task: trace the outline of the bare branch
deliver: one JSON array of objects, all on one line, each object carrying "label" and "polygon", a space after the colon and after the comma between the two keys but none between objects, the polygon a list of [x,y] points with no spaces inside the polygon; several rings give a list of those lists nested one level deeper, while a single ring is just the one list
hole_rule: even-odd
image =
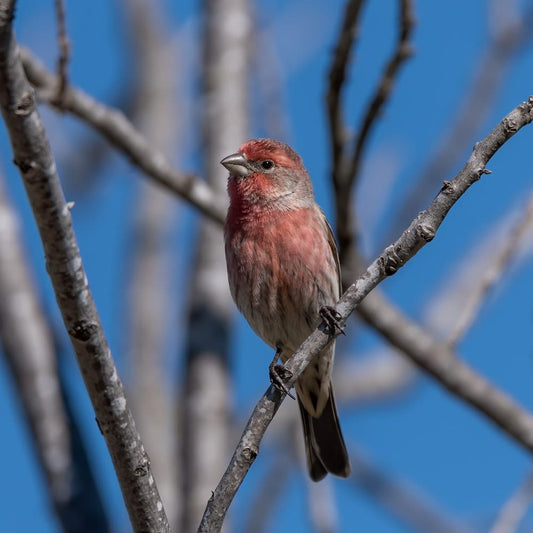
[{"label": "bare branch", "polygon": [[18,221],[6,198],[2,185],[0,189],[0,244],[2,251],[0,257],[0,335],[6,359],[10,365],[24,409],[49,486],[49,492],[57,507],[70,489],[70,434],[66,415],[61,396],[56,364],[55,349],[51,332],[37,300],[33,282],[21,248]]},{"label": "bare branch", "polygon": [[351,153],[347,150],[340,98],[346,75],[346,70],[354,37],[361,2],[350,2],[347,6],[344,25],[341,31],[330,71],[328,95],[328,113],[330,128],[330,140],[332,148],[332,180],[335,192],[336,212],[336,231],[339,244],[340,259],[345,279],[354,279],[358,273],[355,267],[357,252],[356,224],[353,219],[353,212],[350,201],[359,170],[361,159],[372,129],[375,125],[381,110],[390,96],[400,68],[411,52],[409,40],[414,22],[414,16],[411,0],[398,0],[399,10],[397,44],[385,69],[361,122],[358,135],[355,137]]},{"label": "bare branch", "polygon": [[533,38],[533,6],[529,6],[523,14],[519,14],[515,17],[509,16],[512,3],[507,0],[498,0],[503,6],[507,16],[495,16],[493,22],[497,25],[489,42],[480,59],[476,60],[472,78],[465,97],[457,108],[456,112],[437,144],[436,150],[414,181],[409,193],[400,207],[391,218],[385,243],[396,237],[398,228],[403,227],[427,201],[436,189],[438,181],[453,171],[458,160],[470,146],[482,122],[486,117],[503,84],[507,82],[506,70],[510,67],[512,58],[526,48]]},{"label": "bare branch", "polygon": [[385,473],[381,471],[357,450],[352,447],[349,452],[353,467],[352,481],[372,497],[390,513],[409,526],[409,529],[421,532],[442,533],[465,533],[473,531],[449,518],[444,512],[437,508],[405,483],[390,477]]},{"label": "bare branch", "polygon": [[362,156],[371,132],[383,108],[390,96],[397,76],[402,65],[410,56],[412,52],[410,42],[411,31],[414,25],[414,17],[412,0],[399,0],[400,12],[398,24],[398,38],[396,46],[386,67],[379,83],[365,113],[354,144],[353,153],[346,178],[349,183],[346,187],[351,190],[358,175]]},{"label": "bare branch", "polygon": [[[225,202],[221,201],[205,183],[192,174],[185,174],[175,171],[169,162],[159,150],[155,149],[121,112],[100,103],[82,91],[70,85],[67,89],[63,101],[62,111],[68,111],[89,124],[101,133],[116,147],[128,157],[145,173],[165,187],[185,199],[209,218],[222,223],[225,217]],[[51,105],[55,106],[53,96],[57,91],[58,79],[35,59],[28,50],[21,49],[20,53],[28,79],[39,91],[38,96]]]},{"label": "bare branch", "polygon": [[[262,480],[257,494],[253,497],[251,502],[248,506],[248,510],[246,520],[244,523],[243,531],[258,533],[268,530],[267,526],[277,503],[278,503],[283,495],[283,491],[287,484],[289,476],[294,470],[289,462],[289,458],[293,455],[285,453],[277,453],[274,464],[269,467]],[[283,445],[290,447],[290,444],[282,436],[278,443],[280,452]],[[283,447],[283,452],[287,449]]]},{"label": "bare branch", "polygon": [[384,401],[388,398],[397,396],[413,385],[418,373],[411,363],[399,357],[392,349],[388,348],[382,352],[360,360],[345,358],[337,363],[334,369],[334,378],[337,403],[346,407],[353,408],[374,401]]},{"label": "bare branch", "polygon": [[75,424],[64,399],[63,388],[57,366],[56,349],[52,332],[37,296],[37,292],[22,246],[22,237],[19,230],[19,221],[0,183],[0,285],[0,338],[4,356],[9,364],[30,431],[38,460],[44,472],[50,497],[60,522],[65,531],[81,531],[80,524],[87,528],[104,532],[109,530],[105,513],[91,472],[87,467],[85,449],[77,442]]},{"label": "bare branch", "polygon": [[58,28],[58,38],[59,52],[57,76],[59,80],[56,97],[55,95],[56,104],[59,108],[61,107],[68,84],[68,64],[70,57],[70,45],[67,34],[65,11],[63,0],[55,0],[55,5]]},{"label": "bare branch", "polygon": [[[131,258],[126,262],[131,268],[131,275],[128,281],[128,325],[127,340],[132,372],[132,383],[128,390],[134,416],[152,462],[152,466],[171,526],[175,530],[180,516],[181,502],[178,485],[181,474],[179,467],[169,468],[175,461],[178,435],[174,405],[166,370],[168,331],[174,332],[171,302],[173,295],[168,282],[172,268],[169,244],[172,229],[175,223],[176,202],[170,194],[151,179],[138,183],[133,209],[133,232],[131,236]],[[176,149],[178,136],[179,100],[176,96],[175,69],[169,67],[177,64],[176,49],[169,46],[162,2],[145,0],[123,0],[122,4],[128,24],[135,75],[132,115],[141,132],[164,154],[169,154]]]},{"label": "bare branch", "polygon": [[308,502],[310,518],[313,525],[313,528],[316,533],[335,533],[338,529],[338,512],[335,503],[335,499],[331,482],[331,478],[327,478],[320,483],[315,483],[308,479],[306,480],[308,497]]},{"label": "bare branch", "polygon": [[457,311],[458,315],[454,326],[447,340],[448,344],[452,347],[456,346],[471,326],[475,319],[482,303],[491,289],[502,277],[505,270],[509,265],[520,245],[523,238],[533,225],[533,197],[528,203],[520,219],[501,243],[501,248],[496,250],[491,262],[485,265],[480,277],[475,281],[476,285],[467,298],[463,298],[462,306]]},{"label": "bare branch", "polygon": [[[356,282],[347,289],[335,307],[344,321],[368,294],[386,277],[393,274],[418,252],[426,244],[433,239],[438,228],[451,208],[467,189],[485,173],[485,166],[498,149],[520,129],[533,121],[533,96],[512,111],[481,141],[477,143],[467,163],[454,179],[445,183],[441,191],[426,210],[420,213],[394,244],[385,249]],[[481,412],[528,450],[533,452],[533,417],[523,408],[455,357],[447,347],[435,345],[429,336],[412,325],[399,331],[391,330],[391,323],[399,323],[403,317],[390,306],[384,314],[374,319],[373,325],[388,339],[395,335],[393,344],[406,352],[413,361],[435,377],[439,383]],[[208,503],[199,530],[203,532],[220,530],[224,517],[237,490],[259,452],[259,444],[265,431],[285,396],[271,386],[256,405],[226,471]],[[332,340],[321,324],[306,340],[284,366],[292,377],[285,384],[290,388],[304,369]]]},{"label": "bare branch", "polygon": [[[336,234],[339,245],[339,253],[341,265],[355,265],[356,261],[355,254],[356,239],[355,232],[355,225],[352,212],[349,207],[350,189],[346,187],[346,181],[347,159],[345,155],[348,134],[343,115],[342,94],[356,34],[361,10],[364,0],[349,0],[346,6],[342,28],[339,35],[329,73],[329,81],[327,95],[327,103],[330,132],[331,153],[332,163],[331,178],[335,193],[336,215]],[[360,271],[355,269],[349,271],[343,267],[343,279],[353,280]]]},{"label": "bare branch", "polygon": [[[342,28],[339,35],[333,56],[328,78],[327,103],[332,151],[333,171],[336,177],[342,175],[341,163],[343,156],[346,132],[346,128],[343,121],[342,100],[342,92],[347,74],[347,69],[351,59],[353,43],[356,37],[360,13],[364,0],[349,0],[346,5]],[[338,183],[339,179],[334,179],[334,184]]]},{"label": "bare branch", "polygon": [[134,530],[139,531],[169,531],[168,522],[150,468],[150,463],[128,408],[122,385],[117,373],[88,284],[73,229],[69,206],[66,204],[47,137],[36,107],[33,90],[26,80],[12,27],[15,1],[0,0],[0,106],[13,149],[15,163],[19,168],[43,243],[47,267],[66,328],[78,358],[78,362],[101,430],[109,449]]},{"label": "bare branch", "polygon": [[[508,248],[509,240],[514,240],[513,234],[519,225],[519,217],[527,224],[524,212],[524,198],[520,198],[507,208],[506,212],[484,229],[484,234],[468,246],[465,254],[452,267],[448,269],[446,278],[436,290],[431,301],[423,308],[424,325],[436,338],[447,339],[458,320],[463,321],[462,315],[463,311],[468,311],[464,319],[474,320],[477,309],[484,294],[479,292],[479,285],[484,283],[485,278],[492,275],[495,261],[499,258],[503,250]],[[528,232],[525,228],[517,248],[505,269],[519,268],[521,263],[525,262],[533,250],[533,224],[531,224]],[[505,284],[506,280],[501,278],[501,283]],[[533,194],[528,202],[533,202]]]},{"label": "bare branch", "polygon": [[[220,531],[226,514],[230,504],[244,478],[259,452],[259,444],[270,422],[273,418],[283,398],[281,393],[276,389],[270,387],[256,405],[246,426],[229,465],[218,485],[208,502],[198,531],[203,533]],[[324,342],[324,346],[328,343]]]},{"label": "bare branch", "polygon": [[[232,398],[232,378],[229,366],[230,354],[230,333],[234,309],[227,281],[226,265],[221,227],[204,218],[201,223],[192,278],[188,323],[187,358],[183,404],[183,482],[184,508],[182,526],[183,531],[193,531],[200,521],[208,498],[221,475],[230,453],[229,442]],[[247,136],[248,111],[247,104],[251,19],[248,0],[208,0],[204,2],[203,107],[202,128],[206,179],[217,197],[226,199],[227,171],[219,163],[222,157],[235,151]]]},{"label": "bare branch", "polygon": [[523,482],[511,496],[501,509],[494,524],[490,530],[490,533],[513,533],[517,531],[521,521],[532,504],[533,498],[533,472],[530,472]]},{"label": "bare branch", "polygon": [[420,327],[409,321],[389,302],[384,302],[378,293],[374,292],[365,299],[365,304],[359,307],[359,314],[387,339],[418,366],[434,377],[442,386],[486,416],[524,447],[533,452],[533,416],[506,394],[499,390],[483,377],[457,358],[455,354],[447,345],[438,343]]}]

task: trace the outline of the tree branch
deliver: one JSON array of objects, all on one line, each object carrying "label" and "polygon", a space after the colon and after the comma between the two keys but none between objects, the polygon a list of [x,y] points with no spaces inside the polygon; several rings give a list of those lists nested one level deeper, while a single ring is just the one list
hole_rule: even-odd
[{"label": "tree branch", "polygon": [[[168,356],[168,337],[175,332],[172,310],[173,290],[169,290],[170,273],[174,270],[169,244],[176,221],[176,200],[153,180],[138,180],[131,210],[133,232],[129,235],[130,255],[125,262],[129,269],[126,292],[127,324],[127,348],[131,369],[131,381],[126,387],[133,414],[152,462],[152,467],[172,530],[177,527],[182,507],[178,481],[181,477],[180,467],[170,468],[175,462],[178,436],[173,395],[167,378]],[[178,124],[179,100],[176,96],[175,70],[168,65],[176,65],[178,48],[169,46],[166,23],[168,16],[161,1],[123,0],[122,5],[130,43],[129,50],[134,65],[131,114],[140,131],[164,154],[171,154],[179,144]]]},{"label": "tree branch", "polygon": [[397,76],[402,65],[410,56],[412,52],[410,42],[410,38],[414,22],[412,0],[399,0],[398,40],[394,50],[365,113],[355,141],[350,164],[347,171],[346,179],[349,183],[348,188],[352,189],[358,174],[362,155],[372,130],[383,108],[390,96]]},{"label": "tree branch", "polygon": [[78,359],[79,365],[97,417],[98,423],[109,449],[134,530],[139,531],[169,531],[168,522],[150,468],[150,463],[137,431],[126,401],[88,284],[73,229],[69,208],[65,201],[47,137],[36,107],[33,90],[26,80],[12,27],[15,0],[0,0],[0,106],[12,145],[15,163],[19,168],[43,243],[47,267],[63,319]]},{"label": "tree branch", "polygon": [[530,472],[516,490],[505,503],[502,507],[489,533],[510,533],[517,532],[520,523],[526,514],[533,500],[533,472]]},{"label": "tree branch", "polygon": [[521,50],[525,50],[533,38],[533,6],[529,6],[523,13],[517,13],[509,16],[510,4],[507,0],[500,0],[502,7],[507,13],[507,17],[494,16],[494,21],[497,26],[480,58],[475,61],[473,72],[465,97],[457,107],[455,114],[439,140],[433,154],[420,173],[415,178],[407,196],[392,215],[385,243],[396,237],[398,228],[404,226],[425,203],[436,188],[436,180],[452,172],[457,162],[471,145],[473,139],[504,84],[508,81],[507,70],[510,66],[512,58],[518,55]]},{"label": "tree branch", "polygon": [[65,92],[68,85],[68,64],[70,56],[70,43],[67,35],[65,9],[63,0],[55,0],[55,5],[58,28],[58,37],[59,55],[57,65],[57,74],[59,82],[55,98],[57,107],[61,107]]},{"label": "tree branch", "polygon": [[462,308],[456,310],[456,320],[446,342],[452,347],[456,346],[471,326],[475,319],[482,303],[489,292],[501,278],[506,268],[508,268],[524,237],[531,229],[533,225],[533,198],[531,198],[517,222],[500,242],[489,263],[485,263],[483,270],[472,282],[473,288],[468,296],[463,298]]},{"label": "tree branch", "polygon": [[[418,252],[423,246],[432,240],[445,217],[455,203],[486,171],[485,166],[498,149],[520,129],[533,121],[533,96],[508,114],[482,141],[478,142],[463,169],[450,181],[445,182],[440,192],[427,209],[420,213],[394,244],[385,249],[379,257],[375,259],[359,279],[347,289],[335,307],[344,321],[365,297],[386,277],[393,274]],[[448,389],[459,396],[504,430],[526,449],[533,452],[533,416],[511,399],[455,357],[449,357],[447,348],[432,345],[432,339],[422,331],[413,330],[411,325],[394,343],[408,354],[418,365],[423,367]],[[199,528],[200,532],[219,531],[230,504],[245,476],[258,454],[260,441],[285,396],[271,386],[267,390],[254,409],[227,469],[209,501]],[[306,340],[284,366],[290,372],[291,378],[285,384],[290,388],[304,369],[332,340],[321,324]],[[387,329],[395,309],[390,308],[389,313],[375,326],[384,334],[392,334]],[[433,349],[438,350],[439,356],[432,359]]]},{"label": "tree branch", "polygon": [[[342,91],[347,74],[347,70],[351,59],[353,44],[356,37],[359,17],[364,0],[349,0],[346,5],[343,23],[334,52],[328,77],[327,102],[332,152],[333,170],[335,177],[340,176],[346,133],[346,128],[343,121],[342,100]],[[339,179],[334,179],[334,184],[338,183]]]},{"label": "tree branch", "polygon": [[357,450],[352,447],[350,453],[353,469],[352,479],[354,483],[371,496],[387,511],[407,525],[409,529],[421,532],[442,533],[472,533],[471,529],[446,516],[443,511],[437,508],[430,502],[423,498],[415,491],[404,483],[395,479],[383,472]]},{"label": "tree branch", "polygon": [[382,352],[359,361],[354,358],[345,357],[335,365],[333,375],[337,404],[344,407],[353,408],[373,402],[385,401],[390,398],[396,398],[411,388],[419,374],[410,362],[398,357],[395,350],[387,347]]},{"label": "tree branch", "polygon": [[419,326],[405,319],[403,315],[388,302],[384,303],[379,294],[375,291],[365,299],[365,304],[358,307],[359,314],[396,347],[418,366],[434,377],[445,388],[483,414],[529,451],[533,451],[533,416],[510,397],[460,360],[446,344],[437,342]]},{"label": "tree branch", "polygon": [[346,128],[342,119],[341,92],[345,81],[347,64],[349,59],[359,13],[360,3],[350,2],[347,6],[343,28],[339,35],[337,47],[331,66],[327,99],[333,166],[331,176],[335,192],[336,214],[336,231],[339,244],[340,261],[344,268],[342,273],[351,280],[358,274],[355,268],[357,252],[356,226],[350,199],[358,174],[363,153],[372,130],[383,107],[390,96],[400,68],[411,52],[409,40],[414,23],[412,0],[398,0],[399,9],[398,26],[398,38],[395,48],[366,110],[353,143],[352,153],[347,149],[345,137]]},{"label": "tree branch", "polygon": [[[264,474],[256,494],[253,495],[251,503],[247,507],[247,511],[245,519],[241,521],[244,524],[243,531],[258,533],[262,533],[268,531],[268,524],[274,514],[276,506],[282,500],[290,475],[294,470],[294,463],[290,460],[295,458],[292,454],[280,453],[275,456],[274,462]],[[278,451],[290,449],[291,443],[282,436],[277,447]]]},{"label": "tree branch", "polygon": [[1,182],[0,185],[0,338],[3,354],[11,371],[32,437],[32,443],[47,482],[49,495],[60,522],[65,531],[78,531],[96,530],[106,533],[109,529],[101,498],[88,465],[85,448],[78,438],[76,424],[70,411],[57,365],[56,348],[51,328],[42,308],[30,269],[21,244],[23,240],[19,230],[20,220],[10,204]]},{"label": "tree branch", "polygon": [[312,525],[312,530],[316,533],[334,533],[339,530],[339,523],[338,511],[331,478],[330,476],[318,484],[308,478],[306,479],[307,497],[309,518]]},{"label": "tree branch", "polygon": [[[200,223],[193,269],[187,323],[185,382],[181,399],[183,427],[183,483],[184,507],[182,525],[183,531],[193,531],[201,520],[206,501],[221,475],[231,451],[229,443],[233,382],[230,366],[230,335],[234,308],[228,286],[222,233],[220,226],[204,218]],[[248,81],[251,20],[249,0],[205,0],[203,4],[203,39],[204,43],[202,71],[203,98],[202,131],[203,163],[206,179],[217,197],[227,199],[227,170],[219,163],[222,156],[233,153],[247,136],[248,126]]]},{"label": "tree branch", "polygon": [[[147,140],[120,111],[104,105],[82,91],[70,85],[66,89],[60,110],[69,112],[91,125],[103,135],[145,173],[169,190],[183,198],[196,207],[209,218],[221,224],[225,217],[225,202],[218,199],[209,186],[192,174],[185,174],[175,171],[165,156],[151,145]],[[22,48],[20,52],[26,75],[31,84],[40,90],[37,96],[52,106],[55,106],[54,96],[57,92],[58,79],[36,60],[28,50]]]}]

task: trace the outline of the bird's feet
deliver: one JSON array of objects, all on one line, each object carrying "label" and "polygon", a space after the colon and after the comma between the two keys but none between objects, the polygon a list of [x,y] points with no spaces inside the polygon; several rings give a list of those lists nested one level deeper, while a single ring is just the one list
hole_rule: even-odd
[{"label": "bird's feet", "polygon": [[344,328],[339,321],[343,318],[332,306],[324,306],[320,309],[319,313],[325,324],[326,334],[333,335],[338,332],[339,333],[345,335]]},{"label": "bird's feet", "polygon": [[272,361],[269,366],[269,376],[271,383],[275,388],[284,393],[293,399],[295,399],[294,394],[293,396],[289,389],[284,382],[292,377],[292,373],[286,369],[280,364],[278,362],[282,349],[280,346],[277,346],[275,355]]}]

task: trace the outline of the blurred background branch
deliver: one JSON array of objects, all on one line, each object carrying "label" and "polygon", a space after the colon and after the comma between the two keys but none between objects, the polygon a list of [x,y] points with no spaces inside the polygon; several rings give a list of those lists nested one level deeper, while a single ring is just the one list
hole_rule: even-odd
[{"label": "blurred background branch", "polygon": [[385,242],[395,239],[399,228],[403,227],[422,207],[436,191],[441,181],[454,172],[461,159],[472,145],[494,102],[505,86],[508,71],[517,57],[522,53],[526,52],[533,38],[533,4],[520,9],[519,3],[514,0],[491,0],[488,4],[487,15],[491,28],[490,39],[472,68],[472,76],[455,112],[420,173],[415,177],[403,202],[393,210]]},{"label": "blurred background branch", "polygon": [[503,238],[493,243],[494,248],[492,258],[485,264],[482,272],[471,280],[468,298],[463,298],[462,307],[457,310],[456,321],[447,339],[447,343],[452,347],[456,346],[462,339],[473,324],[488,293],[497,283],[501,281],[506,270],[517,254],[525,236],[531,235],[533,224],[533,197],[528,201],[519,218]]},{"label": "blurred background branch", "polygon": [[[206,504],[222,473],[229,456],[229,440],[234,386],[231,372],[230,349],[230,332],[232,324],[233,305],[226,280],[226,265],[220,225],[204,217],[200,222],[191,277],[187,323],[186,360],[184,395],[180,404],[183,423],[183,493],[184,505],[182,531],[193,531],[199,524]],[[248,134],[248,81],[251,16],[248,0],[204,0],[203,5],[203,47],[201,139],[204,174],[214,197],[225,198],[227,172],[219,163],[221,157],[235,152]]]},{"label": "blurred background branch", "polygon": [[[338,0],[327,5],[295,0],[279,4],[233,0],[179,3],[125,0],[121,3],[65,4],[26,7],[21,1],[18,17],[25,73],[34,86],[69,199],[75,200],[74,220],[90,279],[120,370],[126,376],[128,394],[173,530],[193,531],[244,424],[243,420],[266,380],[267,349],[231,316],[220,229],[226,206],[226,173],[218,162],[250,137],[267,135],[287,141],[301,153],[312,177],[319,202],[338,229],[345,286],[357,279],[384,233],[396,237],[468,152],[483,125],[492,125],[526,94],[531,62],[531,2],[495,0],[482,4],[416,4],[417,32],[410,0],[389,0],[385,7],[361,0]],[[227,530],[274,531],[282,524],[299,530],[332,531],[356,527],[371,531],[486,531],[504,494],[512,493],[491,527],[499,532],[527,530],[531,522],[529,486],[529,456],[506,435],[531,448],[529,332],[530,216],[530,172],[524,164],[529,138],[521,132],[490,164],[494,173],[455,206],[432,246],[359,304],[360,318],[340,342],[334,376],[342,422],[354,460],[353,486],[331,478],[326,485],[307,487],[301,473],[301,443],[292,401],[279,410],[262,445],[260,456],[238,494]],[[13,267],[11,252],[0,256],[0,340],[26,413],[56,512],[65,531],[124,530],[126,520],[114,476],[79,414],[92,418],[56,355],[51,320],[40,311],[53,305],[41,271],[29,272],[39,317],[31,318],[32,306],[21,297],[10,298],[10,281],[28,275],[28,266]],[[21,472],[12,477],[13,499],[25,502],[16,527],[32,520],[30,496],[40,491]],[[12,169],[6,169],[8,191],[21,218],[29,215]],[[1,249],[24,244],[40,263],[43,254],[26,228]],[[486,414],[506,431],[495,431],[464,402]],[[13,157],[0,133],[0,145],[7,160]],[[4,444],[17,441],[8,424]],[[440,115],[452,118],[439,133]],[[8,222],[0,228],[0,240],[11,227]],[[467,366],[453,349],[460,344]],[[438,378],[438,387],[424,377],[428,373]],[[149,180],[128,179],[142,172]],[[186,200],[179,206],[169,192]],[[498,483],[486,483],[487,470]],[[115,301],[125,316],[116,318]],[[371,450],[372,461],[357,450]],[[386,264],[395,267],[391,249]],[[6,528],[12,512],[6,504]],[[441,384],[454,393],[442,395]],[[7,409],[2,390],[0,409]],[[442,139],[432,148],[430,138]]]},{"label": "blurred background branch", "polygon": [[23,181],[41,239],[46,258],[46,265],[65,327],[71,339],[99,425],[110,452],[133,528],[137,530],[154,529],[166,531],[170,528],[158,493],[157,486],[150,473],[150,464],[127,403],[88,283],[73,229],[69,206],[65,200],[48,139],[35,104],[32,90],[25,78],[12,25],[15,2],[6,0],[0,3],[0,104],[4,121],[7,127],[15,161]]},{"label": "blurred background branch", "polygon": [[[130,275],[126,295],[128,352],[130,359],[131,382],[128,389],[134,415],[145,444],[172,529],[177,529],[181,505],[178,487],[179,467],[169,468],[175,461],[176,450],[178,446],[171,383],[168,379],[168,332],[173,331],[171,276],[176,267],[171,262],[170,246],[173,227],[176,223],[177,204],[164,188],[154,182],[144,180],[139,182],[130,212],[133,218],[129,262]],[[142,0],[124,0],[122,4],[131,42],[131,63],[135,66],[134,77],[133,121],[150,142],[169,158],[179,145],[179,97],[174,73],[178,62],[176,50],[170,46],[169,32],[165,22],[167,18],[162,2]]]},{"label": "blurred background branch", "polygon": [[[223,202],[213,196],[213,191],[194,175],[175,171],[170,163],[161,152],[153,147],[148,141],[119,110],[104,105],[70,84],[62,101],[62,111],[67,111],[85,121],[104,135],[111,144],[118,148],[145,173],[149,175],[164,187],[181,196],[210,218],[222,222],[224,218]],[[58,84],[57,78],[35,59],[29,50],[21,49],[21,56],[27,78],[38,91],[38,97],[51,105],[55,105],[53,96]]]},{"label": "blurred background branch", "polygon": [[74,416],[62,381],[63,376],[58,367],[57,348],[52,329],[39,301],[39,293],[22,246],[22,237],[19,218],[8,199],[2,182],[0,182],[0,296],[0,340],[3,354],[11,370],[28,426],[33,437],[34,450],[46,479],[50,498],[64,531],[71,532],[109,531],[108,521],[96,483],[88,462],[86,448],[80,438],[78,424]]},{"label": "blurred background branch", "polygon": [[395,479],[389,474],[382,471],[358,450],[351,447],[350,455],[354,469],[352,479],[355,485],[376,500],[386,510],[397,517],[413,531],[439,533],[465,533],[474,531],[469,527],[451,519],[448,514],[439,509],[411,486],[399,480]]},{"label": "blurred background branch", "polygon": [[516,490],[505,503],[500,510],[494,524],[490,530],[490,533],[513,533],[519,531],[520,522],[522,521],[526,513],[531,506],[533,498],[533,473],[530,472]]}]

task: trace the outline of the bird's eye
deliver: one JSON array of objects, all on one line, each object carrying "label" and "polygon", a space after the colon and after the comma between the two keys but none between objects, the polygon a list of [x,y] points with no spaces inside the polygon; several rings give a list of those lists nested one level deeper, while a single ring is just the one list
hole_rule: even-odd
[{"label": "bird's eye", "polygon": [[269,160],[266,160],[261,162],[261,167],[265,170],[270,170],[274,165],[273,161]]}]

